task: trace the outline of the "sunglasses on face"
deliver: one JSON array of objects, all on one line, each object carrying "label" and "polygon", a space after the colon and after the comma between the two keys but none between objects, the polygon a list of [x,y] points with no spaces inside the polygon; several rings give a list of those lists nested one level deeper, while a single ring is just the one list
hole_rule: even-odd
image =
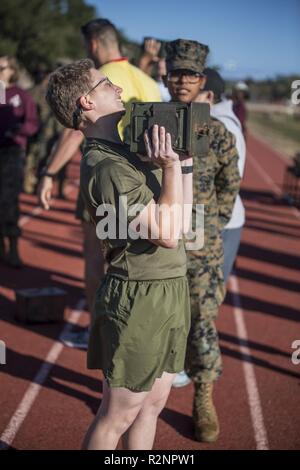
[{"label": "sunglasses on face", "polygon": [[183,76],[185,77],[187,82],[193,84],[199,83],[199,82],[203,75],[201,73],[189,71],[187,70],[178,70],[170,72],[169,72],[166,77],[167,81],[171,82],[172,83],[177,83],[181,80]]}]

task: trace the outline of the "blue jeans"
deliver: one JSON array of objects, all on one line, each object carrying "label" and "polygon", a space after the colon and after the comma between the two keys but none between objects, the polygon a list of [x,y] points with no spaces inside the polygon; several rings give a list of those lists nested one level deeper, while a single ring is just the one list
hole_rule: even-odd
[{"label": "blue jeans", "polygon": [[237,255],[240,243],[242,230],[243,226],[239,228],[231,229],[224,229],[221,234],[222,236],[224,252],[224,260],[223,271],[225,283],[227,281],[230,274],[232,270],[235,259]]}]

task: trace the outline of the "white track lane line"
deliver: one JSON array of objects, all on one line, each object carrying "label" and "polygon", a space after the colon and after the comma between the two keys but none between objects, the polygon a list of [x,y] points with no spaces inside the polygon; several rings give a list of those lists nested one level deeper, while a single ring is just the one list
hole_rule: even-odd
[{"label": "white track lane line", "polygon": [[[249,162],[253,167],[259,174],[266,183],[272,187],[272,189],[276,195],[281,196],[283,195],[282,188],[277,184],[274,181],[266,171],[257,161],[252,154],[248,151],[247,152],[247,159]],[[300,213],[295,207],[289,206],[288,207],[289,209],[295,217],[299,219],[300,217]]]},{"label": "white track lane line", "polygon": [[[244,359],[243,363],[243,367],[249,404],[256,445],[257,450],[268,450],[269,448],[267,433],[264,421],[262,407],[253,363],[250,361],[251,355],[250,349],[248,345],[248,335],[246,325],[244,318],[244,313],[241,304],[238,278],[234,275],[230,276],[229,284],[234,306],[233,310],[239,345],[240,353]],[[247,150],[247,159],[262,178],[272,189],[276,195],[281,196],[283,191],[274,181],[266,171],[257,161],[251,153]],[[296,208],[290,207],[291,211],[296,218],[300,218],[300,215]],[[281,155],[275,154],[279,157]]]},{"label": "white track lane line", "polygon": [[63,343],[61,342],[61,338],[72,330],[73,325],[78,323],[80,317],[85,304],[85,299],[80,299],[75,308],[71,313],[65,326],[61,332],[58,340],[53,345],[47,355],[41,367],[27,389],[23,397],[9,423],[0,438],[0,450],[8,449],[14,440],[22,424],[28,415],[44,384],[53,367],[57,361],[64,347]]},{"label": "white track lane line", "polygon": [[239,342],[239,349],[243,359],[243,368],[247,392],[254,435],[257,450],[269,450],[268,438],[264,421],[262,408],[254,367],[250,359],[251,357],[251,353],[248,344],[248,337],[246,325],[244,318],[244,313],[241,304],[238,279],[235,275],[231,275],[229,282],[230,291],[233,298],[233,311],[235,323],[237,331],[237,335]]}]

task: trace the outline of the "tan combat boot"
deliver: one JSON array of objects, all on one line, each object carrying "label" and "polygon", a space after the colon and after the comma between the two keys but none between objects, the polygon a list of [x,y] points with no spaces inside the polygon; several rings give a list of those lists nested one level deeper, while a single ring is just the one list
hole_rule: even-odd
[{"label": "tan combat boot", "polygon": [[214,406],[212,397],[213,389],[213,383],[194,383],[195,391],[193,407],[193,414],[195,437],[199,442],[214,442],[217,440],[219,433],[219,424],[216,410]]}]

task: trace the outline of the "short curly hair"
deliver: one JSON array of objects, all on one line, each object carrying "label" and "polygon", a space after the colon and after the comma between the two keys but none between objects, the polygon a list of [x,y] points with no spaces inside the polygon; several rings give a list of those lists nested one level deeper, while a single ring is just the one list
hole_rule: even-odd
[{"label": "short curly hair", "polygon": [[91,59],[82,59],[70,64],[60,67],[51,74],[49,80],[46,95],[46,100],[58,121],[65,127],[70,128],[78,129],[81,120],[81,116],[78,105],[78,99],[83,95],[88,92],[91,86],[91,81],[90,70],[96,67]]}]

